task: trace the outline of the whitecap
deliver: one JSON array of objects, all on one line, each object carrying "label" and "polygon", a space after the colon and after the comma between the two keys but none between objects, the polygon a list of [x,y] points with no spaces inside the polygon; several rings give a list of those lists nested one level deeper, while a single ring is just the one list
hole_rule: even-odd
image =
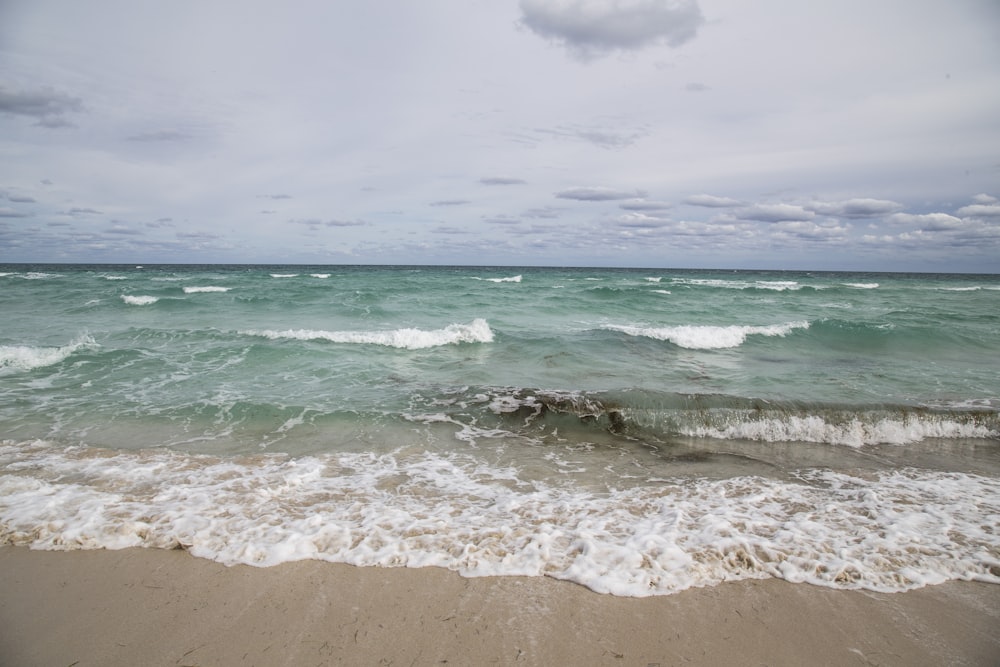
[{"label": "whitecap", "polygon": [[616,325],[604,325],[604,329],[618,331],[633,336],[651,338],[670,342],[680,347],[691,349],[717,349],[738,347],[744,343],[749,335],[776,336],[784,336],[797,329],[805,329],[809,327],[807,320],[774,325],[758,326],[737,325],[723,326],[687,325],[660,327]]},{"label": "whitecap", "polygon": [[479,280],[491,282],[496,283],[518,283],[522,282],[522,275],[517,275],[517,276],[498,278],[488,278],[474,277],[475,280]]},{"label": "whitecap", "polygon": [[212,286],[192,286],[188,287],[182,287],[185,294],[199,293],[220,293],[227,292],[231,289],[230,287]]},{"label": "whitecap", "polygon": [[83,336],[66,345],[59,347],[46,347],[19,345],[7,346],[0,346],[0,369],[30,370],[56,364],[64,360],[78,350],[96,348],[97,344],[91,336]]},{"label": "whitecap", "polygon": [[143,295],[121,295],[122,300],[129,305],[137,305],[139,306],[155,304],[159,299],[158,297]]},{"label": "whitecap", "polygon": [[339,331],[307,330],[303,329],[278,331],[274,330],[252,330],[238,332],[244,335],[258,336],[276,340],[284,339],[301,340],[321,340],[335,343],[354,344],[368,344],[414,350],[461,343],[485,343],[493,341],[494,335],[487,322],[478,317],[469,324],[451,324],[442,329],[432,330],[424,330],[413,328],[404,328],[393,330],[369,331]]}]

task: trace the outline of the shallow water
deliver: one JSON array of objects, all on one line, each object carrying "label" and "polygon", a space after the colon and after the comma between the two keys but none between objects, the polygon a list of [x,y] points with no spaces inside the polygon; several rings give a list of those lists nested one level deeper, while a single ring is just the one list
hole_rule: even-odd
[{"label": "shallow water", "polygon": [[1000,581],[1000,276],[457,267],[35,266],[0,266],[0,464],[0,540],[46,548],[182,546],[205,558],[265,565],[304,557],[371,565],[442,565],[469,574],[553,575],[621,595],[661,594],[736,578],[774,576],[840,587],[898,590],[954,578]]}]

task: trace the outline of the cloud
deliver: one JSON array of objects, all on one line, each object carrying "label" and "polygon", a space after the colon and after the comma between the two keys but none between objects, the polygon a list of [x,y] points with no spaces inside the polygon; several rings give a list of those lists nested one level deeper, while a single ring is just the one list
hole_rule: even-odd
[{"label": "cloud", "polygon": [[685,91],[690,92],[704,92],[710,90],[709,86],[699,82],[691,82],[685,85]]},{"label": "cloud", "polygon": [[509,177],[483,177],[479,182],[484,185],[518,185],[527,183],[524,179]]},{"label": "cloud", "polygon": [[278,194],[274,194],[258,195],[258,198],[263,198],[275,200],[281,200],[290,199],[294,198],[290,195],[282,193]]},{"label": "cloud", "polygon": [[34,92],[13,92],[0,87],[0,113],[32,117],[38,119],[36,125],[50,128],[69,127],[74,125],[65,118],[66,114],[83,111],[82,101],[78,98],[74,97],[45,88]]},{"label": "cloud", "polygon": [[641,190],[629,191],[621,191],[604,187],[575,187],[558,192],[554,195],[558,198],[585,201],[605,201],[644,198],[647,194]]},{"label": "cloud", "polygon": [[973,201],[978,204],[992,204],[1000,202],[997,198],[990,195],[984,193],[980,193],[972,197]]},{"label": "cloud", "polygon": [[621,209],[632,211],[645,211],[649,212],[662,211],[672,208],[671,204],[667,202],[640,199],[625,201],[620,204]]},{"label": "cloud", "polygon": [[36,203],[36,200],[34,198],[27,196],[8,196],[7,198],[10,202],[17,203]]},{"label": "cloud", "polygon": [[318,219],[313,218],[309,219],[295,219],[289,220],[290,223],[308,226],[315,231],[321,226],[330,227],[356,227],[367,226],[371,224],[363,220],[349,220],[331,219],[326,221]]},{"label": "cloud", "polygon": [[490,224],[509,225],[517,225],[521,224],[521,220],[517,218],[500,215],[496,216],[482,218],[484,221]]},{"label": "cloud", "polygon": [[804,207],[808,210],[824,215],[851,218],[864,218],[877,217],[890,214],[903,208],[902,204],[893,201],[863,198],[856,198],[840,202],[814,202]]},{"label": "cloud", "polygon": [[665,227],[669,225],[670,221],[654,216],[650,216],[640,212],[624,214],[617,219],[618,226],[627,228],[654,229]]},{"label": "cloud", "polygon": [[79,208],[75,207],[68,210],[67,213],[72,216],[83,215],[100,215],[103,213],[101,211],[89,208]]},{"label": "cloud", "polygon": [[696,194],[688,197],[683,200],[685,204],[704,207],[715,208],[724,208],[742,206],[743,202],[731,198],[721,197],[705,194]]},{"label": "cloud", "polygon": [[27,217],[27,215],[12,208],[8,207],[0,207],[0,217],[5,218],[20,218]]},{"label": "cloud", "polygon": [[215,240],[221,238],[220,236],[213,233],[196,231],[197,232],[177,232],[176,237],[180,239],[199,240]]},{"label": "cloud", "polygon": [[964,224],[961,219],[944,213],[914,214],[902,213],[897,213],[888,217],[887,221],[892,224],[899,225],[908,225],[918,227],[920,231],[940,231],[960,228]]},{"label": "cloud", "polygon": [[960,208],[957,212],[958,216],[981,218],[985,217],[996,218],[1000,218],[1000,204],[975,204]]},{"label": "cloud", "polygon": [[555,219],[559,218],[562,209],[554,207],[542,207],[538,208],[532,208],[525,210],[522,214],[523,217],[533,219]]},{"label": "cloud", "polygon": [[522,24],[537,35],[562,45],[576,58],[587,60],[616,51],[635,51],[651,45],[664,43],[672,47],[677,47],[693,38],[704,19],[695,0],[521,0]]},{"label": "cloud", "polygon": [[469,200],[457,199],[452,200],[440,200],[432,202],[428,205],[437,207],[452,206],[458,206],[465,205],[471,203]]},{"label": "cloud", "polygon": [[740,210],[737,214],[740,219],[771,223],[796,221],[808,221],[816,215],[811,211],[807,211],[800,206],[785,204],[774,204],[772,205],[753,205]]},{"label": "cloud", "polygon": [[610,127],[603,127],[596,125],[561,125],[551,129],[536,128],[533,132],[558,138],[584,141],[605,149],[620,149],[633,145],[640,139],[648,135],[650,131],[645,127],[630,128]]}]

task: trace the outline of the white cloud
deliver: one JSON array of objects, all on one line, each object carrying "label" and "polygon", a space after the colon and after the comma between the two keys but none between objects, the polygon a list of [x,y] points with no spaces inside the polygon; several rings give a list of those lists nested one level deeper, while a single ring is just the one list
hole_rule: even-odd
[{"label": "white cloud", "polygon": [[938,231],[958,228],[964,225],[963,220],[948,214],[942,213],[917,214],[901,213],[896,213],[888,217],[887,221],[892,224],[897,225],[905,225],[918,227],[920,231]]},{"label": "white cloud", "polygon": [[522,24],[540,36],[562,44],[575,56],[582,59],[589,59],[615,50],[630,51],[661,43],[676,47],[694,38],[704,19],[695,0],[521,0]]},{"label": "white cloud", "polygon": [[1000,218],[1000,204],[973,204],[961,208],[956,212],[959,216],[981,218]]}]

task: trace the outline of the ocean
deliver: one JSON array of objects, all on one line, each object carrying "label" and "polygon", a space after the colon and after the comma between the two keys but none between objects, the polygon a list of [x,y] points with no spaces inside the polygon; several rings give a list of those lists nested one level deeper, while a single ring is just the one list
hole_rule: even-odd
[{"label": "ocean", "polygon": [[623,597],[658,595],[740,579],[770,577],[837,588],[900,591],[951,580],[1000,581],[1000,276],[528,267],[3,265],[0,273],[0,543],[43,549],[179,548],[222,563],[267,566],[305,558],[367,566],[444,567],[468,576],[550,576]]}]

